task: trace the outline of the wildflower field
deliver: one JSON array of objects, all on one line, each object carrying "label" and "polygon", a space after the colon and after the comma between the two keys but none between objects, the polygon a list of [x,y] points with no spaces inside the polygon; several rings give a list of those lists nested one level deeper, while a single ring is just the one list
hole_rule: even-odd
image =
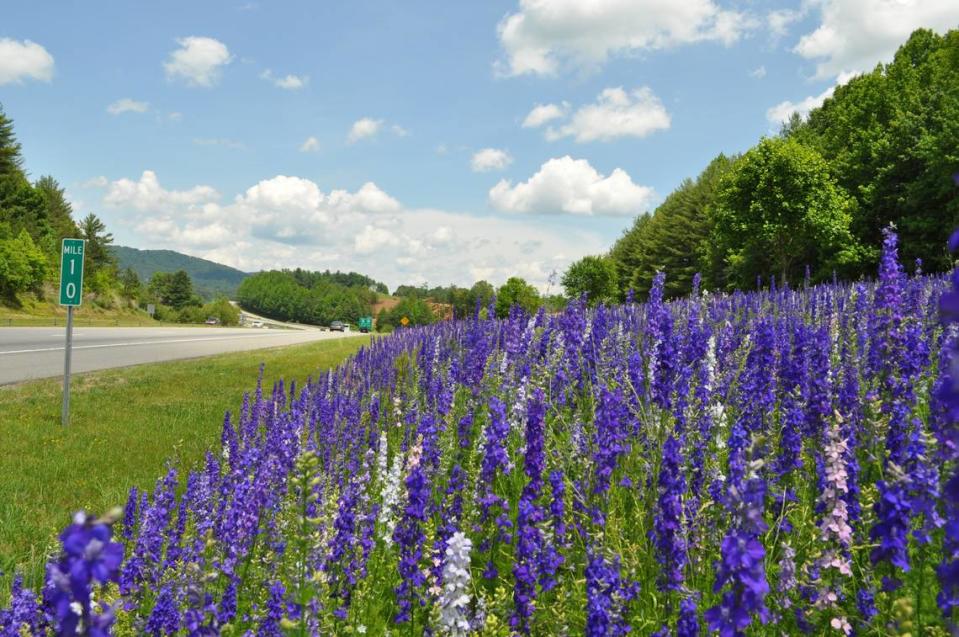
[{"label": "wildflower field", "polygon": [[691,297],[665,304],[659,275],[648,303],[591,309],[576,301],[561,315],[514,313],[502,321],[473,319],[407,330],[376,340],[338,368],[304,385],[260,387],[223,424],[222,445],[188,476],[167,471],[151,493],[131,491],[125,508],[96,519],[80,513],[61,535],[62,550],[48,565],[46,586],[35,593],[18,584],[0,622],[3,634],[180,635],[708,635],[949,635],[951,610],[959,600],[955,554],[957,542],[954,469],[956,400],[951,371],[959,303],[947,278],[905,275],[896,255],[896,236],[888,231],[877,281]]}]

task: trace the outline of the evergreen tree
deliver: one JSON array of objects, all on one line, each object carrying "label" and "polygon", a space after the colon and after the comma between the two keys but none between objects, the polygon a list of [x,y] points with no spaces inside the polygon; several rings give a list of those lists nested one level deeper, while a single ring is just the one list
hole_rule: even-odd
[{"label": "evergreen tree", "polygon": [[136,271],[132,268],[128,267],[122,273],[120,277],[120,282],[124,295],[128,298],[134,299],[138,297],[142,291],[142,284]]},{"label": "evergreen tree", "polygon": [[179,270],[170,277],[164,301],[164,303],[176,309],[181,309],[189,305],[194,305],[194,295],[192,281],[188,273],[184,270]]},{"label": "evergreen tree", "polygon": [[36,182],[35,189],[43,199],[47,220],[54,234],[55,243],[59,244],[63,238],[74,238],[79,236],[79,229],[73,219],[72,214],[72,206],[66,199],[64,190],[52,176],[43,176]]},{"label": "evergreen tree", "polygon": [[612,248],[610,256],[617,270],[621,299],[631,289],[640,298],[645,298],[651,288],[654,275],[659,271],[667,272],[664,294],[670,298],[691,292],[693,276],[698,272],[706,274],[716,268],[710,261],[707,247],[712,229],[709,208],[714,202],[721,178],[731,169],[735,160],[721,154],[712,161],[695,181],[686,179],[651,215],[638,216],[634,225]]},{"label": "evergreen tree", "polygon": [[95,214],[89,213],[80,223],[80,231],[82,238],[86,240],[86,257],[93,271],[114,264],[114,259],[107,247],[113,243],[113,235],[107,232],[105,225]]},{"label": "evergreen tree", "polygon": [[10,176],[22,176],[22,166],[21,145],[17,140],[13,128],[13,121],[5,114],[0,104],[0,179]]},{"label": "evergreen tree", "polygon": [[51,257],[57,252],[54,239],[54,232],[47,218],[46,210],[43,198],[22,174],[14,174],[0,177],[0,222],[8,224],[14,234],[19,234],[20,230],[27,230],[35,244]]}]

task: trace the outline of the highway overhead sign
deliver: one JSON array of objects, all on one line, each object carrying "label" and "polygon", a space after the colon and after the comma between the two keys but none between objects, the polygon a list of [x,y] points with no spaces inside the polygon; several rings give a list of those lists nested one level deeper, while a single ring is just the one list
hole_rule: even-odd
[{"label": "highway overhead sign", "polygon": [[85,248],[85,240],[64,238],[62,242],[59,304],[65,306],[80,306],[82,299],[83,265]]}]

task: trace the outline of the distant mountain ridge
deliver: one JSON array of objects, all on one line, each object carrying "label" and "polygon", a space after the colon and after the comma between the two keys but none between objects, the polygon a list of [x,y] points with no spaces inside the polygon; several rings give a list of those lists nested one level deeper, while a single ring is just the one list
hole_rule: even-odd
[{"label": "distant mountain ridge", "polygon": [[234,299],[238,286],[249,274],[228,266],[200,258],[191,256],[170,250],[143,250],[122,246],[111,246],[110,249],[117,259],[121,271],[129,267],[133,269],[144,283],[148,282],[154,272],[174,272],[183,269],[190,275],[197,293],[207,299],[221,294]]}]

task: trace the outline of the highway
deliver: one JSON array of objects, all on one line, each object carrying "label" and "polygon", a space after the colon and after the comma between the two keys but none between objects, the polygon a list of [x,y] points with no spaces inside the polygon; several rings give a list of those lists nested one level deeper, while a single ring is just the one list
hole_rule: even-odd
[{"label": "highway", "polygon": [[[72,371],[80,372],[172,360],[304,343],[325,339],[349,337],[356,334],[310,330],[299,331],[270,329],[165,327],[161,328],[77,327],[73,333]],[[33,379],[58,376],[63,374],[65,327],[33,327],[29,328],[0,328],[0,384],[8,384]]]}]

